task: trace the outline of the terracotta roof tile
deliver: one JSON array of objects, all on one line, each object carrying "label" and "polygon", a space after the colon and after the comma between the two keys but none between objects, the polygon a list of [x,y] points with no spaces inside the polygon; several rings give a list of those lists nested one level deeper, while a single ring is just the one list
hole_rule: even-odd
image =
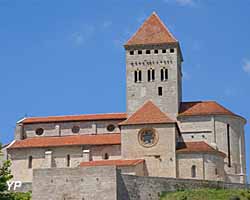
[{"label": "terracotta roof tile", "polygon": [[213,153],[220,154],[220,155],[225,157],[226,155],[224,153],[217,150],[212,147],[205,142],[201,141],[202,142],[190,142],[180,143],[178,144],[176,152],[179,153]]},{"label": "terracotta roof tile", "polygon": [[121,143],[121,139],[120,134],[100,134],[96,135],[81,135],[73,136],[53,137],[44,137],[30,138],[22,140],[15,141],[8,149],[24,148],[55,147],[66,146],[87,145],[120,145]]},{"label": "terracotta roof tile", "polygon": [[144,160],[142,159],[139,159],[135,160],[102,160],[96,161],[84,162],[80,163],[81,168],[82,167],[89,166],[108,166],[112,165],[113,167],[113,165],[118,166],[135,166],[139,164],[144,162]]},{"label": "terracotta roof tile", "polygon": [[168,29],[157,15],[156,13],[153,13],[143,24],[133,36],[128,41],[125,45],[125,46],[134,45],[156,44],[176,43],[177,41]]},{"label": "terracotta roof tile", "polygon": [[179,116],[184,116],[201,115],[235,115],[235,114],[221,105],[214,101],[198,101],[196,102],[182,102],[181,105],[180,109]]},{"label": "terracotta roof tile", "polygon": [[171,119],[156,106],[152,101],[148,101],[125,121],[120,123],[120,125],[124,125],[143,124],[151,124],[168,123],[174,123],[176,122]]},{"label": "terracotta roof tile", "polygon": [[21,122],[25,124],[36,123],[44,123],[57,122],[76,121],[82,121],[101,120],[124,120],[127,118],[127,114],[125,113],[109,113],[107,114],[91,114],[81,115],[63,116],[58,116],[40,117],[35,117],[27,118],[21,121]]}]

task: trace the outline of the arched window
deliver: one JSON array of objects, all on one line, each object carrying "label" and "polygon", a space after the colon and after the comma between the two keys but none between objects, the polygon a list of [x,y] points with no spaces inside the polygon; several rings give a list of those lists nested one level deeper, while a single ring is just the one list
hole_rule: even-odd
[{"label": "arched window", "polygon": [[151,68],[148,70],[148,82],[156,80],[155,79],[155,70]]},{"label": "arched window", "polygon": [[194,178],[196,177],[196,166],[194,164],[191,168],[191,177]]},{"label": "arched window", "polygon": [[31,156],[29,156],[28,161],[28,168],[31,169],[32,167],[33,161],[33,157]]},{"label": "arched window", "polygon": [[143,81],[142,80],[142,74],[141,70],[136,69],[138,70],[134,71],[134,81],[135,83]]},{"label": "arched window", "polygon": [[134,71],[134,82],[136,83],[138,80],[138,76],[137,71]]},{"label": "arched window", "polygon": [[67,161],[66,166],[69,167],[70,167],[70,155],[67,155]]},{"label": "arched window", "polygon": [[110,154],[106,153],[104,155],[104,160],[108,160],[109,159],[109,155]]},{"label": "arched window", "polygon": [[161,71],[161,81],[164,81],[168,80],[168,69],[164,68],[162,68]]}]

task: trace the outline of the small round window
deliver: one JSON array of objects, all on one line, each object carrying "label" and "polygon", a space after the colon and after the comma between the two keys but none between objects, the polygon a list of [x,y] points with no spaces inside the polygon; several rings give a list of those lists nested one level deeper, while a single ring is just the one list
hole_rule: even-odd
[{"label": "small round window", "polygon": [[153,146],[157,143],[158,139],[158,137],[154,129],[143,129],[139,132],[138,137],[138,139],[140,144],[145,147],[149,147]]},{"label": "small round window", "polygon": [[72,132],[75,133],[79,133],[80,131],[80,127],[78,126],[73,126],[72,128]]},{"label": "small round window", "polygon": [[43,128],[39,128],[37,129],[36,130],[36,135],[40,135],[39,136],[43,134],[44,133],[44,129]]},{"label": "small round window", "polygon": [[115,129],[115,125],[111,124],[107,126],[107,130],[110,132],[113,132]]}]

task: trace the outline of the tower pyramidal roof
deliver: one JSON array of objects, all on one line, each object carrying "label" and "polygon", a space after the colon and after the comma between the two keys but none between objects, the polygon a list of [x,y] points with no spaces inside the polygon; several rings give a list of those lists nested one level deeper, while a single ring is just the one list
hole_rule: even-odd
[{"label": "tower pyramidal roof", "polygon": [[125,46],[136,45],[144,45],[161,44],[172,43],[176,43],[178,42],[158,16],[154,11],[152,14],[143,24],[133,36],[129,39],[125,45]]}]

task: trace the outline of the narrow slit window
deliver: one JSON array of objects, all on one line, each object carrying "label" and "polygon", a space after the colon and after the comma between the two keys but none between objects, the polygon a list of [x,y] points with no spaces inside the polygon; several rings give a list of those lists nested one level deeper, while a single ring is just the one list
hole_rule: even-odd
[{"label": "narrow slit window", "polygon": [[67,155],[67,164],[66,162],[67,167],[70,167],[70,155]]},{"label": "narrow slit window", "polygon": [[138,81],[138,76],[137,71],[134,71],[134,82],[137,83]]},{"label": "narrow slit window", "polygon": [[165,78],[164,76],[165,80],[168,80],[168,69],[165,69]]},{"label": "narrow slit window", "polygon": [[163,88],[162,87],[158,87],[158,95],[161,96],[163,95]]},{"label": "narrow slit window", "polygon": [[140,69],[139,71],[139,82],[143,81],[142,80],[142,73]]},{"label": "narrow slit window", "polygon": [[161,69],[161,81],[164,81],[164,69]]},{"label": "narrow slit window", "polygon": [[227,139],[228,153],[228,167],[231,167],[231,142],[230,139],[231,141],[230,134],[230,126],[231,125],[227,124]]},{"label": "narrow slit window", "polygon": [[152,76],[152,81],[156,80],[155,79],[155,70],[153,69],[151,70]]},{"label": "narrow slit window", "polygon": [[161,81],[164,81],[168,80],[168,69],[164,68],[162,68],[161,71]]},{"label": "narrow slit window", "polygon": [[30,170],[33,166],[32,167],[33,163],[33,157],[31,156],[29,156],[28,161],[28,167]]},{"label": "narrow slit window", "polygon": [[196,177],[196,166],[194,164],[191,168],[191,177],[194,178]]},{"label": "narrow slit window", "polygon": [[152,81],[151,80],[151,70],[148,70],[148,82]]}]

